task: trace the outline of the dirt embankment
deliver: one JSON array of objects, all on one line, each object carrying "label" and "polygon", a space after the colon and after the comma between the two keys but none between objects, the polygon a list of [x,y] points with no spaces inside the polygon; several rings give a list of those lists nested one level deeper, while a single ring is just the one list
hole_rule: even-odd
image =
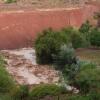
[{"label": "dirt embankment", "polygon": [[38,32],[39,32],[47,28],[52,27],[54,29],[60,29],[67,26],[74,26],[79,27],[82,23],[88,19],[91,20],[92,23],[94,23],[92,16],[93,16],[94,12],[96,12],[98,10],[98,6],[92,5],[88,5],[81,8],[70,8],[52,9],[35,9],[34,11],[32,10],[23,10],[11,11],[1,12],[0,15],[0,49],[12,49],[16,48],[27,47],[32,45],[32,42],[35,38]]}]

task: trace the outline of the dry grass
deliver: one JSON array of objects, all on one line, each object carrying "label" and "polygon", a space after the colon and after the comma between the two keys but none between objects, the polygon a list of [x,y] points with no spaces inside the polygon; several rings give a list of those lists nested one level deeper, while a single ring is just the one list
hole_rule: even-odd
[{"label": "dry grass", "polygon": [[95,63],[99,65],[100,65],[100,50],[86,49],[82,50],[77,51],[77,54],[79,58],[86,61],[90,61]]},{"label": "dry grass", "polygon": [[[87,1],[89,0],[16,0],[16,3],[13,3],[19,6],[28,6],[29,8],[29,6],[41,8],[41,7],[44,8],[45,7],[46,8],[50,7],[48,8],[53,7],[65,7],[74,6],[78,6],[82,5]],[[7,0],[0,0],[1,3],[5,3],[3,2]]]},{"label": "dry grass", "polygon": [[[24,9],[25,10],[26,9],[30,10],[40,8],[38,9],[45,8],[45,9],[48,8],[67,8],[72,7],[70,8],[80,7],[84,6],[88,0],[15,0],[16,2],[11,3],[7,3],[3,2],[6,0],[0,0],[0,11],[6,11],[7,9],[7,11],[11,10],[15,10]],[[89,0],[89,2],[93,1],[95,0]]]}]

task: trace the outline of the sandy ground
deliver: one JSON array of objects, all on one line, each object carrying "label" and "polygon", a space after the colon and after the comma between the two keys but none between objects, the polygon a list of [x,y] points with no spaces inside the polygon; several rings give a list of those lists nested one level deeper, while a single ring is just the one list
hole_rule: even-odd
[{"label": "sandy ground", "polygon": [[69,7],[76,7],[84,5],[84,4],[86,1],[87,0],[83,1],[85,0],[79,0],[77,3],[77,0],[76,1],[74,0],[75,1],[71,0],[16,0],[16,2],[14,3],[6,3],[2,0],[0,0],[0,9],[5,10],[3,9],[7,10],[20,9],[24,9],[22,8],[26,9],[24,8],[28,9],[33,8],[31,9],[40,8],[59,8],[66,7],[64,8]]},{"label": "sandy ground", "polygon": [[58,72],[46,65],[42,66],[43,65],[37,65],[36,63],[35,50],[31,48],[22,48],[24,49],[12,50],[4,50],[0,52],[5,56],[5,61],[7,61],[6,68],[11,75],[13,76],[17,83],[22,84],[34,85],[35,84],[50,83],[57,83],[59,79],[58,74]]}]

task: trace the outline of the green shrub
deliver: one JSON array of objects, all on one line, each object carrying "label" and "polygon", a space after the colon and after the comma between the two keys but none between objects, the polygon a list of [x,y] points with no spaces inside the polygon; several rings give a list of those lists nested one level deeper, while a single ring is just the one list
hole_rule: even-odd
[{"label": "green shrub", "polygon": [[[63,67],[67,64],[70,65],[74,63],[74,62],[76,62],[74,49],[70,46],[63,45],[62,47],[61,45],[61,48],[58,54],[57,55],[53,55],[54,63],[57,67],[57,69],[61,70],[66,69]],[[75,59],[75,61],[73,60]]]},{"label": "green shrub", "polygon": [[72,27],[65,27],[67,28],[63,28],[61,31],[61,33],[67,34],[66,35],[67,39],[70,44],[71,41],[71,34],[75,32],[77,32],[75,31],[77,30]]},{"label": "green shrub", "polygon": [[100,91],[99,93],[95,91],[90,92],[87,96],[91,99],[88,100],[100,100]]},{"label": "green shrub", "polygon": [[38,35],[40,36],[36,39],[35,44],[35,48],[36,52],[37,62],[40,64],[46,64],[54,62],[53,61],[52,55],[55,54],[57,54],[58,53],[61,46],[61,45],[66,44],[67,44],[67,37],[65,33],[57,32],[54,31],[50,29],[48,30],[46,30],[41,33],[41,35]]},{"label": "green shrub", "polygon": [[100,76],[99,78],[100,73],[100,69],[99,69],[95,67],[93,67],[93,64],[86,64],[88,65],[85,64],[84,66],[80,67],[80,70],[75,77],[74,84],[75,85],[80,89],[80,92],[85,94],[90,92],[91,91],[96,91],[100,90],[100,85],[99,87],[100,83]]},{"label": "green shrub", "polygon": [[3,61],[2,57],[0,57],[0,93],[4,93],[9,92],[7,93],[11,92],[15,85],[15,84],[11,77],[8,73],[4,67],[4,59]]},{"label": "green shrub", "polygon": [[60,51],[60,47],[65,44],[72,44],[72,45],[75,49],[77,48],[88,47],[90,44],[90,37],[88,40],[87,37],[89,36],[85,35],[77,30],[76,30],[71,27],[67,27],[69,28],[65,28],[58,32],[54,31],[51,29],[46,30],[41,33],[37,38],[35,42],[35,47],[34,45],[36,52],[37,63],[42,64],[49,64],[53,62],[53,58],[52,55],[56,54]]},{"label": "green shrub", "polygon": [[30,94],[30,100],[35,100],[36,99],[37,100],[37,98],[42,98],[46,96],[54,96],[65,93],[66,91],[66,89],[62,87],[60,87],[56,85],[50,84],[52,85],[48,84],[43,84],[38,86],[37,86],[33,88]]},{"label": "green shrub", "polygon": [[15,89],[15,91],[12,96],[15,100],[28,100],[29,94],[29,89],[27,85],[22,85],[18,87]]},{"label": "green shrub", "polygon": [[92,26],[91,25],[89,21],[88,20],[84,23],[83,23],[79,29],[80,32],[86,34],[84,35],[88,34],[91,29]]},{"label": "green shrub", "polygon": [[99,47],[100,45],[100,29],[99,28],[95,28],[91,31],[91,35],[90,39],[91,45]]},{"label": "green shrub", "polygon": [[90,33],[92,29],[92,26],[88,20],[84,23],[83,23],[79,29],[79,33],[80,31],[81,33],[85,39],[86,39],[89,44],[90,44]]},{"label": "green shrub", "polygon": [[81,65],[80,70],[80,71],[84,70],[87,69],[85,70],[90,69],[96,69],[97,68],[96,64],[91,62],[85,61],[80,61],[80,67]]},{"label": "green shrub", "polygon": [[3,57],[4,56],[0,55],[0,65],[1,67],[4,66],[5,62]]},{"label": "green shrub", "polygon": [[54,63],[54,64],[56,67],[56,69],[62,71],[62,73],[66,78],[70,79],[74,78],[74,77],[77,72],[79,68],[78,63],[78,59],[77,59],[73,48],[69,46],[63,45],[61,48],[60,52],[56,55],[53,55]]},{"label": "green shrub", "polygon": [[90,45],[89,40],[89,36],[90,32],[86,33],[83,33],[77,29],[76,29],[72,27],[67,27],[69,28],[65,28],[61,30],[61,32],[66,34],[67,38],[69,43],[72,43],[73,48],[76,48],[74,49],[79,48],[86,47]]},{"label": "green shrub", "polygon": [[88,46],[89,45],[88,41],[87,41],[85,36],[81,35],[83,34],[81,33],[77,31],[78,32],[73,32],[75,33],[71,34],[71,41],[73,48],[77,49],[78,48],[83,48]]}]

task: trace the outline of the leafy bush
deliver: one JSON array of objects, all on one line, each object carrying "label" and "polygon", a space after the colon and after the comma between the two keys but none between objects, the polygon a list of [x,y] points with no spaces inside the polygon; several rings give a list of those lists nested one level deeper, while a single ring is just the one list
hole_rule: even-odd
[{"label": "leafy bush", "polygon": [[74,49],[73,48],[69,46],[63,45],[61,48],[60,52],[56,55],[53,55],[54,61],[55,66],[56,64],[56,69],[57,69],[63,72],[61,73],[66,76],[66,77],[70,79],[74,77],[77,72],[79,68],[78,63],[78,61],[75,55]]},{"label": "leafy bush", "polygon": [[77,31],[72,34],[71,35],[71,41],[73,48],[77,49],[78,48],[83,48],[88,46],[89,45],[88,41],[87,41],[85,36],[81,33]]},{"label": "leafy bush", "polygon": [[52,54],[53,56],[53,54],[57,54],[60,50],[60,47],[64,44],[70,44],[68,43],[72,44],[73,48],[80,48],[89,47],[91,43],[94,46],[100,46],[100,30],[98,29],[92,29],[90,24],[88,22],[82,26],[81,27],[79,30],[76,30],[71,27],[65,28],[58,32],[54,31],[51,29],[46,30],[41,33],[38,37],[35,42],[35,47],[37,59],[37,63],[42,64],[49,64],[53,62]]},{"label": "leafy bush", "polygon": [[11,77],[8,73],[4,67],[4,61],[0,55],[0,93],[4,93],[9,92],[7,93],[11,92],[15,85],[14,82]]},{"label": "leafy bush", "polygon": [[75,57],[75,54],[74,49],[70,46],[63,45],[63,47],[62,45],[60,51],[57,55],[53,55],[54,63],[56,66],[57,64],[57,69],[61,70],[65,68],[64,67],[67,63],[69,65],[74,63],[75,62],[77,61],[74,61]]},{"label": "leafy bush", "polygon": [[96,91],[100,90],[100,86],[99,88],[100,82],[100,76],[99,78],[100,73],[100,69],[99,69],[94,66],[92,65],[94,64],[86,64],[82,66],[81,65],[80,70],[75,77],[74,84],[75,85],[79,88],[81,93],[89,93],[91,91]]},{"label": "leafy bush", "polygon": [[35,48],[36,52],[37,62],[40,64],[46,64],[54,62],[53,61],[52,55],[55,54],[57,54],[59,52],[61,45],[66,44],[67,44],[67,37],[65,33],[57,32],[54,31],[50,29],[48,30],[42,31],[44,32],[40,35],[39,36],[36,40],[35,43]]},{"label": "leafy bush", "polygon": [[90,39],[91,45],[96,46],[98,46],[99,48],[100,44],[100,29],[96,28],[95,28],[91,31],[91,35]]},{"label": "leafy bush", "polygon": [[70,44],[71,41],[71,34],[74,34],[72,33],[77,32],[75,31],[77,30],[72,27],[65,27],[67,28],[63,28],[60,32],[64,34],[66,34],[67,39]]},{"label": "leafy bush", "polygon": [[21,86],[17,88],[15,92],[12,94],[14,95],[12,95],[15,100],[28,100],[29,94],[29,89],[27,85],[21,85]]},{"label": "leafy bush", "polygon": [[91,99],[88,100],[100,100],[100,91],[99,93],[95,91],[90,92],[87,96]]},{"label": "leafy bush", "polygon": [[81,33],[88,34],[91,29],[92,25],[90,24],[88,20],[84,23],[83,23],[79,29],[79,30]]},{"label": "leafy bush", "polygon": [[96,69],[97,68],[96,64],[88,61],[80,61],[80,72],[81,70],[90,69]]},{"label": "leafy bush", "polygon": [[37,86],[33,88],[30,94],[30,99],[33,100],[34,99],[35,100],[36,99],[37,100],[37,98],[41,98],[47,96],[55,96],[61,94],[66,93],[66,92],[65,88],[61,87],[60,87],[56,85],[50,84],[52,85],[48,84],[44,84]]},{"label": "leafy bush", "polygon": [[67,36],[68,42],[71,43],[72,43],[73,48],[76,48],[74,49],[79,48],[90,46],[89,45],[89,41],[88,37],[89,39],[89,34],[91,33],[87,32],[89,33],[83,33],[77,29],[76,29],[72,27],[67,27],[69,28],[64,28],[60,31],[66,34]]}]

